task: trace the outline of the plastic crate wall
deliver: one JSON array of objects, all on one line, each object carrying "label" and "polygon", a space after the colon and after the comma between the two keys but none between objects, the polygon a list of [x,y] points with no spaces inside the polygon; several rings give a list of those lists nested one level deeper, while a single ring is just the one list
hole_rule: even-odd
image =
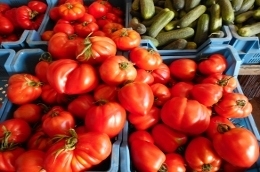
[{"label": "plastic crate wall", "polygon": [[234,25],[229,25],[230,31],[232,35],[232,38],[229,44],[233,46],[238,52],[243,64],[259,64],[260,62],[260,53],[259,38],[255,36],[249,37],[243,37],[239,35],[238,34]]},{"label": "plastic crate wall", "polygon": [[[46,21],[47,22],[44,22],[41,30],[37,31],[30,31],[27,38],[26,37],[26,42],[30,48],[40,48],[47,49],[47,46],[48,42],[46,41],[42,41],[41,39],[41,35],[44,31],[51,30],[52,30],[55,24],[55,21],[52,21],[48,15]],[[113,6],[118,7],[124,11],[125,19],[125,24],[128,23],[128,17],[129,13],[126,9],[126,5],[128,0],[108,0]],[[84,4],[89,5],[90,3],[94,1],[95,0],[84,0]],[[56,6],[58,2],[57,0],[52,0],[52,7]]]},{"label": "plastic crate wall", "polygon": [[[225,74],[231,75],[237,78],[238,73],[240,66],[242,62],[238,55],[236,51],[232,46],[228,45],[218,45],[212,46],[214,45],[209,45],[203,49],[199,52],[193,55],[188,55],[178,56],[174,55],[170,56],[162,56],[163,60],[167,65],[175,59],[186,58],[194,59],[195,60],[202,55],[202,56],[206,56],[209,55],[213,53],[220,53],[227,57],[228,63],[228,68]],[[122,143],[120,149],[120,171],[123,172],[134,172],[134,170],[132,166],[130,158],[130,154],[128,144],[128,136],[131,129],[130,127],[129,129],[129,123],[127,123],[124,128],[123,133],[123,138]],[[253,133],[260,142],[259,130],[258,132],[258,130],[252,115],[247,116],[249,117],[238,119],[229,119],[238,127],[244,127],[248,129],[253,132]],[[260,158],[253,167],[247,170],[247,172],[258,172],[259,169],[260,171]],[[238,81],[237,79],[238,84],[237,88],[233,92],[243,93]]]},{"label": "plastic crate wall", "polygon": [[[34,70],[35,66],[39,61],[39,59],[44,51],[45,50],[39,49],[24,49],[17,52],[14,57],[10,57],[8,61],[5,65],[9,67],[10,72],[8,73],[11,75],[17,73],[29,73],[34,74]],[[112,149],[112,153],[110,157],[106,160],[102,162],[99,167],[98,165],[91,170],[86,171],[88,172],[117,172],[119,169],[119,150],[122,139],[122,132],[120,132],[116,138],[113,141]],[[11,103],[10,101],[6,100],[7,102],[4,111],[0,117],[0,122],[8,119],[12,118],[13,114],[13,113],[17,107],[17,106]]]},{"label": "plastic crate wall", "polygon": [[[1,43],[1,47],[7,49],[13,49],[17,51],[19,51],[21,49],[28,47],[28,44],[26,43],[26,39],[30,32],[30,30],[24,30],[19,39],[20,40],[9,42],[3,42]],[[0,0],[1,3],[5,3],[11,6],[12,7],[18,7],[23,5],[27,5],[27,3],[31,0]],[[41,24],[37,31],[41,31],[43,27],[48,20],[48,14],[50,9],[52,5],[52,0],[46,0],[46,2],[48,6]]]}]

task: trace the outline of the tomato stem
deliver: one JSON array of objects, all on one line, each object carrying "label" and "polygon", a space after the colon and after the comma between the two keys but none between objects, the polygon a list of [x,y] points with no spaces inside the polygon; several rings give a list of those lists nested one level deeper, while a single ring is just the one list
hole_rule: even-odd
[{"label": "tomato stem", "polygon": [[78,57],[84,55],[83,61],[84,59],[84,61],[90,59],[91,55],[92,57],[91,47],[92,45],[90,40],[88,39],[90,38],[86,38],[84,42],[84,46],[85,45],[87,46],[82,50],[80,54],[77,55],[76,59],[80,58]]},{"label": "tomato stem", "polygon": [[211,164],[203,164],[202,167],[202,172],[210,172],[212,168]]},{"label": "tomato stem", "polygon": [[246,101],[244,100],[236,100],[236,105],[240,107],[241,108],[242,108],[246,105]]},{"label": "tomato stem", "polygon": [[42,52],[40,59],[39,57],[39,61],[45,61],[50,63],[51,61],[52,63],[52,57],[50,53],[48,52],[44,52],[43,54]]},{"label": "tomato stem", "polygon": [[13,148],[17,145],[13,143],[10,143],[9,145],[9,139],[11,135],[11,132],[7,130],[8,129],[4,126],[2,126],[2,128],[4,132],[4,137],[0,139],[2,140],[1,143],[0,151],[9,150],[15,149]]},{"label": "tomato stem", "polygon": [[231,128],[229,125],[225,124],[218,124],[217,129],[218,132],[222,134],[230,130]]},{"label": "tomato stem", "polygon": [[222,79],[217,82],[218,85],[221,86],[227,86],[227,85],[229,81],[233,76],[230,76],[232,77]]},{"label": "tomato stem", "polygon": [[163,163],[158,171],[159,172],[167,172],[168,171],[167,166],[165,163],[164,164]]}]

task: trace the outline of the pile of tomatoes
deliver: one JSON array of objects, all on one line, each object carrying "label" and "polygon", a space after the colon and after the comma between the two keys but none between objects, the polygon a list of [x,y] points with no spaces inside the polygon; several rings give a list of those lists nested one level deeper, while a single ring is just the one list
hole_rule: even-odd
[{"label": "pile of tomatoes", "polygon": [[15,41],[19,40],[21,35],[24,30],[38,30],[43,20],[46,11],[48,6],[46,2],[44,1],[34,0],[30,0],[27,4],[17,7],[12,7],[9,5],[4,3],[0,3],[0,19],[1,23],[0,28],[0,43],[2,42],[11,41]]}]

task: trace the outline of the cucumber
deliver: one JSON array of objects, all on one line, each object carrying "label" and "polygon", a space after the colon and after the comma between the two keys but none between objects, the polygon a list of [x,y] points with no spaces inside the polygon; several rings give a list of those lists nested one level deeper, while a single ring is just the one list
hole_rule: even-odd
[{"label": "cucumber", "polygon": [[260,5],[260,0],[255,0],[255,5],[259,7]]},{"label": "cucumber", "polygon": [[209,25],[210,19],[209,14],[205,14],[207,13],[203,14],[199,17],[196,30],[195,34],[194,41],[197,45],[200,45],[208,39],[209,31]]},{"label": "cucumber", "polygon": [[244,26],[238,29],[237,33],[241,36],[244,37],[248,37],[253,36],[259,33],[260,33],[260,22],[258,22],[253,24],[245,26]]},{"label": "cucumber", "polygon": [[218,0],[203,0],[202,4],[203,4],[208,7],[209,7],[214,4],[216,4]]},{"label": "cucumber", "polygon": [[224,23],[229,24],[233,24],[235,17],[234,11],[231,3],[230,0],[218,0],[218,3],[220,6],[222,19]]},{"label": "cucumber", "polygon": [[185,2],[184,0],[172,0],[174,9],[178,11],[184,8]]},{"label": "cucumber", "polygon": [[186,45],[185,49],[197,49],[197,44],[194,42],[192,42],[188,41]]},{"label": "cucumber", "polygon": [[159,45],[157,46],[163,46],[169,43],[174,40],[179,39],[185,39],[190,38],[195,35],[194,34],[195,32],[193,28],[189,27],[184,27],[186,28],[175,29],[170,31],[164,32],[160,32],[156,37],[157,41],[158,39]]},{"label": "cucumber", "polygon": [[164,50],[178,49],[179,50],[185,49],[185,48],[187,44],[187,40],[185,39],[178,39],[176,40],[175,40],[162,48]]},{"label": "cucumber", "polygon": [[234,11],[238,11],[242,6],[243,2],[243,0],[232,0],[231,3],[234,10]]},{"label": "cucumber", "polygon": [[260,20],[260,8],[259,8],[255,10],[254,11],[253,18],[257,20]]},{"label": "cucumber", "polygon": [[179,28],[183,28],[188,26],[193,22],[199,18],[202,14],[206,12],[206,8],[207,9],[205,5],[198,5],[187,13],[179,20],[178,25],[177,27]]},{"label": "cucumber", "polygon": [[220,6],[219,4],[213,4],[210,8],[210,20],[209,29],[210,33],[215,32],[220,30],[222,26],[222,19],[221,15]]},{"label": "cucumber", "polygon": [[158,40],[152,37],[146,35],[142,35],[141,38],[143,39],[147,39],[151,41],[156,48],[159,44]]},{"label": "cucumber", "polygon": [[188,12],[192,9],[199,5],[201,1],[202,0],[185,0],[185,4],[184,8],[186,12]]},{"label": "cucumber", "polygon": [[141,0],[133,0],[131,6],[132,10],[137,11],[139,10],[140,4],[139,5],[140,1]]},{"label": "cucumber", "polygon": [[154,14],[156,15],[151,18],[147,20],[143,20],[142,23],[143,24],[146,26],[151,26],[151,24],[155,21],[156,21],[161,17],[162,17],[163,14],[165,14],[165,12],[170,11],[168,8],[165,8],[162,10],[157,14]]},{"label": "cucumber", "polygon": [[237,12],[236,10],[235,15],[237,15],[247,11],[254,5],[255,0],[243,0],[243,2],[241,7]]},{"label": "cucumber", "polygon": [[165,0],[164,8],[167,8],[171,10],[171,11],[175,11],[175,9],[174,9],[172,0]]},{"label": "cucumber", "polygon": [[247,11],[240,14],[236,16],[235,17],[235,23],[243,23],[253,16],[254,15],[254,11],[250,10],[251,11]]},{"label": "cucumber", "polygon": [[167,32],[168,31],[175,29],[177,25],[178,21],[179,20],[174,20],[170,21],[164,28]]},{"label": "cucumber", "polygon": [[155,38],[164,27],[174,18],[174,12],[169,10],[170,11],[165,11],[158,19],[153,21],[153,22],[149,28],[147,33],[149,37],[150,36]]},{"label": "cucumber", "polygon": [[155,14],[157,14],[164,9],[164,8],[157,6],[155,6]]},{"label": "cucumber", "polygon": [[143,19],[150,19],[155,13],[155,6],[153,0],[140,0],[140,11]]}]

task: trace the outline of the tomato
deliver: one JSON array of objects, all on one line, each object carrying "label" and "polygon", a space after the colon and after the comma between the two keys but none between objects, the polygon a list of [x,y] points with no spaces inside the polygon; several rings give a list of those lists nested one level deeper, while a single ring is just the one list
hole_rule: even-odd
[{"label": "tomato", "polygon": [[[89,64],[85,63],[78,63],[77,61],[70,59],[61,59],[55,61],[51,63],[47,71],[47,78],[49,83],[58,93],[62,93],[70,95],[86,93],[91,91],[98,85],[99,79],[97,75],[97,72],[95,68]],[[77,85],[74,84],[77,83]]]},{"label": "tomato", "polygon": [[103,31],[99,30],[95,31],[89,36],[106,36],[106,35]]},{"label": "tomato", "polygon": [[30,137],[26,143],[27,149],[30,150],[36,150],[47,151],[49,148],[54,142],[54,140],[47,135],[42,129],[42,128],[38,130],[33,133]]},{"label": "tomato", "polygon": [[118,100],[117,97],[117,93],[119,88],[115,86],[111,86],[106,84],[101,84],[97,86],[94,90],[93,94],[94,98],[96,101],[101,100],[113,101],[117,101]]},{"label": "tomato", "polygon": [[83,0],[58,0],[58,5],[59,5],[69,2],[70,3],[71,2],[75,2],[83,4],[84,3]]},{"label": "tomato", "polygon": [[234,166],[248,168],[252,166],[257,160],[259,157],[259,147],[258,142],[255,136],[252,132],[245,128],[232,128],[226,127],[224,123],[223,125],[222,125],[217,126],[219,127],[218,132],[219,130],[219,134],[215,135],[212,140],[214,148],[221,158],[222,158],[226,161]]},{"label": "tomato", "polygon": [[173,77],[181,81],[192,81],[194,78],[196,74],[197,70],[197,65],[195,61],[191,59],[183,58],[182,59],[178,59],[171,62],[169,66],[171,74]]},{"label": "tomato", "polygon": [[67,109],[75,118],[82,119],[84,120],[85,119],[86,111],[92,106],[93,106],[95,101],[92,95],[90,94],[83,94],[79,95],[69,103]]},{"label": "tomato", "polygon": [[41,105],[36,104],[32,103],[27,103],[29,104],[24,104],[19,106],[13,113],[13,118],[17,118],[22,119],[31,124],[34,124],[40,121],[43,109]]},{"label": "tomato", "polygon": [[55,6],[51,8],[49,12],[50,19],[56,21],[57,21],[61,18],[59,12],[59,6]]},{"label": "tomato", "polygon": [[17,74],[11,75],[8,81],[7,94],[7,96],[10,101],[11,102],[15,104],[22,104],[29,103],[35,100],[40,97],[42,91],[41,87],[41,83],[37,77],[33,75],[24,73],[21,73]]},{"label": "tomato", "polygon": [[203,74],[206,75],[208,75],[216,73],[222,73],[226,70],[228,63],[227,65],[227,61],[224,55],[216,53],[210,55],[205,59],[201,60],[198,65],[198,71]]},{"label": "tomato", "polygon": [[85,8],[83,4],[76,2],[68,2],[63,4],[62,4],[58,7],[59,9],[59,16],[63,19],[70,21],[76,20],[84,16],[85,12]]},{"label": "tomato", "polygon": [[96,0],[99,2],[105,5],[106,10],[107,8],[107,13],[112,12],[113,7],[111,3],[107,0]]},{"label": "tomato", "polygon": [[121,24],[106,20],[108,21],[108,22],[101,24],[100,22],[100,18],[98,21],[99,26],[101,27],[103,32],[109,37],[111,36],[111,34],[118,30],[122,29],[123,28],[125,27]]},{"label": "tomato", "polygon": [[88,37],[78,45],[76,49],[76,59],[81,62],[87,62],[93,64],[99,64],[109,57],[112,56],[116,55],[117,50],[116,47],[116,46],[113,40],[107,37],[100,36],[97,36],[93,37]]},{"label": "tomato", "polygon": [[139,33],[136,31],[131,29],[125,28],[121,28],[114,32],[110,35],[111,39],[115,42],[116,46],[119,50],[127,51],[139,46],[141,41],[141,37]]},{"label": "tomato", "polygon": [[0,157],[0,171],[7,172],[16,172],[15,166],[15,162],[18,157],[23,153],[25,152],[25,149],[21,147],[13,147],[10,149],[6,149],[2,147],[1,146]]},{"label": "tomato", "polygon": [[128,112],[137,114],[141,114],[146,115],[151,109],[154,103],[154,98],[153,93],[149,85],[145,83],[139,82],[132,82],[123,86],[118,92],[118,98],[120,103]]},{"label": "tomato", "polygon": [[0,14],[0,19],[1,23],[0,28],[0,33],[3,34],[11,34],[14,30],[14,26],[10,20],[6,17],[5,16]]},{"label": "tomato", "polygon": [[6,13],[4,12],[11,9],[11,8],[8,4],[4,3],[0,3],[0,13]]},{"label": "tomato", "polygon": [[[97,24],[101,27],[99,28],[103,28],[106,24],[111,23],[115,23],[120,24],[116,21],[118,21],[118,16],[112,12],[109,12],[107,13],[103,16],[102,17],[97,19]],[[124,26],[122,25],[121,25],[122,27]],[[116,31],[115,29],[114,31]]]},{"label": "tomato", "polygon": [[132,143],[133,142],[136,140],[141,140],[149,142],[153,144],[154,144],[154,141],[151,134],[146,130],[136,130],[132,132],[131,132],[128,137],[128,142],[130,146]]},{"label": "tomato", "polygon": [[206,133],[207,137],[211,139],[213,139],[213,137],[217,134],[219,134],[218,127],[219,125],[226,124],[224,125],[230,128],[235,128],[236,126],[228,119],[222,116],[216,115],[217,116],[212,116],[210,119],[210,123],[205,133]]},{"label": "tomato", "polygon": [[193,170],[198,171],[207,171],[212,172],[217,171],[221,168],[220,167],[222,161],[221,157],[217,154],[213,147],[213,145],[211,141],[205,137],[201,136],[197,136],[199,137],[196,137],[191,140],[186,148],[185,153],[185,158],[188,164]]},{"label": "tomato", "polygon": [[190,82],[185,82],[181,81],[179,82],[178,82],[175,84],[170,88],[170,92],[172,97],[183,97],[190,98],[190,92],[192,89],[194,84]]},{"label": "tomato", "polygon": [[45,156],[45,152],[38,150],[29,150],[23,153],[16,159],[15,163],[15,167],[17,172],[25,172],[32,171],[30,172],[39,171],[43,170],[43,164]]},{"label": "tomato", "polygon": [[252,105],[249,101],[247,97],[243,94],[239,93],[228,93],[224,94],[218,103],[214,106],[214,110],[215,110],[217,114],[223,116],[227,118],[242,118],[246,117],[250,115],[252,111]]},{"label": "tomato", "polygon": [[10,9],[9,9],[4,12],[4,16],[10,20],[14,27],[14,28],[18,29],[22,29],[21,28],[17,20],[16,15],[17,8],[12,8]]},{"label": "tomato", "polygon": [[41,100],[48,105],[67,105],[70,99],[69,95],[63,94],[64,93],[59,93],[51,86],[47,83],[46,85],[45,83],[42,87]]},{"label": "tomato", "polygon": [[171,94],[169,88],[164,85],[164,84],[159,83],[155,83],[151,85],[150,86],[153,92],[154,98],[154,103],[155,105],[160,107],[161,106],[168,100],[171,98]]},{"label": "tomato", "polygon": [[111,138],[113,138],[120,133],[124,126],[126,121],[126,112],[125,110],[119,103],[115,102],[110,102],[102,101],[103,100],[96,102],[95,105],[90,107],[86,112],[85,121],[85,125],[86,131],[90,131],[101,132],[105,133]]},{"label": "tomato", "polygon": [[43,53],[39,59],[39,61],[36,65],[34,70],[35,72],[35,74],[41,82],[47,83],[48,82],[47,79],[46,73],[50,63],[52,62],[52,59],[49,53],[44,53],[44,55]]},{"label": "tomato", "polygon": [[214,73],[216,74],[212,74],[208,76],[201,81],[201,83],[209,83],[218,85],[223,87],[223,91],[224,95],[226,93],[234,92],[233,91],[237,86],[237,82],[235,77],[219,73]]},{"label": "tomato", "polygon": [[167,172],[186,172],[186,163],[183,157],[183,156],[180,155],[176,153],[169,153],[167,154],[166,155],[166,159],[164,163],[165,167],[167,170]]},{"label": "tomato", "polygon": [[185,145],[188,139],[186,135],[186,134],[183,133],[175,130],[166,125],[162,123],[159,123],[154,126],[153,126],[151,130],[151,134],[153,138],[155,145],[156,145],[165,153],[170,153],[176,151],[179,147]]},{"label": "tomato", "polygon": [[16,20],[20,27],[24,29],[31,30],[38,30],[38,29],[40,26],[44,16],[44,14],[39,14],[38,12],[32,11],[28,6],[22,5],[24,6],[17,7],[16,12]]},{"label": "tomato", "polygon": [[140,130],[145,130],[150,128],[156,124],[160,121],[160,109],[158,107],[154,106],[153,106],[149,112],[145,115],[141,114],[129,113],[127,117],[130,124],[132,124],[135,129]]},{"label": "tomato", "polygon": [[43,31],[43,33],[41,35],[41,40],[44,41],[49,41],[54,34],[53,30],[45,30],[47,31]]},{"label": "tomato", "polygon": [[45,133],[50,137],[52,138],[57,135],[69,135],[69,131],[70,129],[75,127],[75,121],[72,114],[61,107],[59,106],[53,106],[48,113],[44,115],[42,122],[42,128]]},{"label": "tomato", "polygon": [[71,59],[75,59],[76,55],[75,54],[75,50],[77,46],[77,44],[83,39],[74,35],[67,35],[66,33],[58,32],[60,33],[55,33],[51,38],[48,43],[48,51],[52,56],[53,59],[64,59],[66,58]]},{"label": "tomato", "polygon": [[159,171],[164,167],[163,164],[166,158],[164,153],[155,145],[153,143],[138,139],[131,142],[130,149],[130,153],[132,160],[133,165],[135,169],[135,170],[144,172],[155,172]]},{"label": "tomato", "polygon": [[5,144],[10,143],[16,144],[25,142],[30,136],[32,131],[30,125],[25,120],[21,119],[16,119],[12,118],[4,121],[0,123],[0,141],[4,142]]},{"label": "tomato", "polygon": [[163,62],[160,66],[159,64],[159,67],[151,72],[152,76],[153,74],[154,79],[154,83],[158,83],[167,84],[170,80],[171,79],[170,70],[168,66],[164,63]]},{"label": "tomato", "polygon": [[200,84],[195,84],[191,90],[190,93],[192,98],[198,101],[204,105],[208,107],[210,107],[217,103],[218,103],[223,94],[223,89],[221,86],[214,84],[207,83],[204,83]]},{"label": "tomato", "polygon": [[12,34],[4,35],[0,35],[0,42],[11,42],[19,40],[19,37],[14,33],[10,33]]},{"label": "tomato", "polygon": [[[99,27],[97,23],[92,21],[84,20],[86,21],[83,21],[74,25],[75,34],[76,34],[81,37],[84,38],[90,35],[91,33],[96,31],[99,30]],[[93,15],[92,18],[94,18]],[[87,14],[86,12],[85,15]],[[90,15],[89,13],[88,15]]]},{"label": "tomato", "polygon": [[46,171],[61,172],[65,169],[70,172],[79,171],[84,171],[98,164],[107,158],[111,154],[112,148],[112,144],[109,137],[106,134],[97,132],[89,132],[82,134],[77,135],[74,130],[74,134],[72,136],[62,140],[52,145],[47,152],[43,167]]},{"label": "tomato", "polygon": [[244,172],[248,169],[244,168],[235,166],[225,161],[222,163],[222,166],[223,172]]},{"label": "tomato", "polygon": [[162,62],[162,58],[159,52],[153,49],[142,47],[135,47],[130,51],[129,56],[130,60],[139,68],[141,68],[147,70],[152,70],[157,69]]},{"label": "tomato", "polygon": [[45,13],[47,9],[47,7],[48,7],[46,3],[40,1],[34,0],[30,1],[29,1],[27,5],[30,9],[39,13]]},{"label": "tomato", "polygon": [[[53,29],[53,33],[55,33],[53,34],[61,32],[67,34],[67,35],[71,35],[75,33],[75,30],[73,25],[69,23],[56,23]],[[60,20],[62,20],[61,18]]]},{"label": "tomato", "polygon": [[161,118],[163,122],[164,123],[170,127],[178,131],[180,131],[190,135],[197,135],[203,133],[208,128],[210,120],[211,112],[211,110],[207,108],[207,107],[195,100],[190,100],[184,97],[174,97],[169,100],[162,106],[161,113]]},{"label": "tomato", "polygon": [[112,56],[108,58],[100,65],[99,69],[99,73],[102,80],[103,81],[107,84],[110,85],[118,86],[118,85],[126,83],[128,81],[132,81],[136,79],[137,73],[136,69],[132,63],[125,57],[121,55],[115,55],[117,56]]},{"label": "tomato", "polygon": [[147,84],[150,85],[154,82],[154,78],[152,74],[151,75],[151,71],[149,71],[142,69],[138,69],[137,67],[137,75],[134,81],[137,82],[142,82]]},{"label": "tomato", "polygon": [[105,3],[109,1],[95,1],[91,3],[88,7],[88,13],[94,16],[96,19],[101,17],[105,15],[108,11],[109,9],[107,8]]}]

